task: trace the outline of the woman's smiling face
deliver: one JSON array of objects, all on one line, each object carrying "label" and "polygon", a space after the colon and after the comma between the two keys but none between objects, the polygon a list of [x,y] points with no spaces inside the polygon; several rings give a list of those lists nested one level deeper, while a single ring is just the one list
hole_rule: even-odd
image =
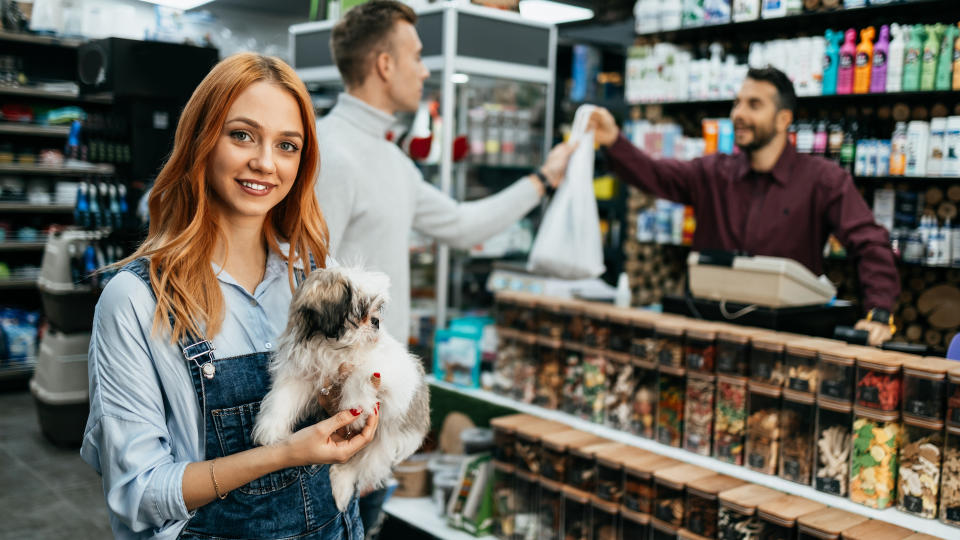
[{"label": "woman's smiling face", "polygon": [[297,101],[289,92],[280,86],[269,82],[259,81],[246,88],[237,98],[229,109],[216,146],[210,156],[207,169],[208,181],[214,193],[213,204],[224,218],[264,218],[269,211],[286,197],[297,178],[304,136],[304,130]]}]

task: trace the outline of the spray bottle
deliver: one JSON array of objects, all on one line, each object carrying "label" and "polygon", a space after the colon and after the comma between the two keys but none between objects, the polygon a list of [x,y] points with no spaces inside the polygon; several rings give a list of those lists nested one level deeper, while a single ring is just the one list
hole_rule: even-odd
[{"label": "spray bottle", "polygon": [[870,88],[874,47],[873,40],[876,35],[876,30],[872,25],[861,30],[860,35],[861,42],[856,49],[854,76],[853,93],[858,94],[864,94],[868,92]]},{"label": "spray bottle", "polygon": [[886,90],[887,80],[887,62],[890,46],[890,29],[888,25],[883,25],[880,30],[880,35],[874,47],[872,71],[869,91],[872,93],[882,93]]},{"label": "spray bottle", "polygon": [[825,34],[825,38],[827,43],[823,60],[823,78],[822,95],[833,95],[837,93],[837,88],[840,46],[843,36],[840,32],[828,29]]},{"label": "spray bottle", "polygon": [[840,56],[837,80],[837,88],[836,93],[839,95],[851,94],[853,89],[854,67],[856,52],[856,33],[855,29],[851,28],[846,31],[844,42],[840,49]]},{"label": "spray bottle", "polygon": [[886,90],[889,93],[901,91],[902,87],[904,58],[905,50],[907,28],[895,23],[890,26],[891,40],[889,46],[889,51],[887,57]]},{"label": "spray bottle", "polygon": [[922,61],[920,90],[925,91],[931,91],[935,88],[936,74],[939,54],[943,36],[945,29],[945,25],[939,23],[934,25],[929,25],[926,27],[927,33],[927,39],[924,45]]},{"label": "spray bottle", "polygon": [[960,36],[960,27],[953,25],[945,27],[938,63],[935,85],[935,90],[942,91],[950,90],[952,81],[951,78],[957,41]]},{"label": "spray bottle", "polygon": [[902,91],[907,92],[915,92],[919,90],[920,86],[921,66],[923,51],[923,43],[925,35],[924,26],[918,24],[911,27],[905,50]]}]

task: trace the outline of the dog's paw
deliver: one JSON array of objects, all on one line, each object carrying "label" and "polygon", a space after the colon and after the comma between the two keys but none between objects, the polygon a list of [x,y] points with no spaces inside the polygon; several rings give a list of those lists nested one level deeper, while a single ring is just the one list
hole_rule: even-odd
[{"label": "dog's paw", "polygon": [[252,432],[252,436],[254,443],[261,446],[265,446],[279,442],[289,437],[292,433],[289,429],[277,422],[257,421]]}]

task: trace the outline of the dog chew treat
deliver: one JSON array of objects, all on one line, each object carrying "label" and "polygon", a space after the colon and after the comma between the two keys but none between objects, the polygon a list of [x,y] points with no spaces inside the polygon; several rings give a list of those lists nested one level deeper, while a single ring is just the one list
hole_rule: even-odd
[{"label": "dog chew treat", "polygon": [[776,474],[777,470],[781,432],[780,425],[781,391],[779,387],[752,382],[748,384],[749,397],[746,442],[746,464],[750,469],[770,475]]},{"label": "dog chew treat", "polygon": [[939,502],[940,474],[944,448],[943,421],[933,421],[904,414],[903,440],[899,456],[898,495],[897,509],[931,519],[936,517]]},{"label": "dog chew treat", "polygon": [[895,502],[898,468],[897,459],[901,438],[900,414],[893,412],[884,412],[858,407],[855,410],[855,419],[853,427],[851,470],[850,499],[861,504],[880,509],[887,508]]},{"label": "dog chew treat", "polygon": [[819,398],[818,405],[816,457],[817,461],[816,476],[814,484],[817,490],[842,497],[847,496],[850,475],[851,427],[853,420],[853,409],[850,403],[835,401],[825,398]]},{"label": "dog chew treat", "polygon": [[784,494],[763,486],[752,484],[747,484],[742,486],[719,493],[720,507],[718,517],[718,537],[733,540],[755,540],[759,538],[760,524],[756,515],[757,505],[778,498]]},{"label": "dog chew treat", "polygon": [[717,528],[719,509],[718,493],[744,485],[746,481],[723,475],[716,474],[690,481],[686,485],[686,498],[684,522],[684,530],[700,537],[716,538],[718,533]]},{"label": "dog chew treat", "polygon": [[757,513],[762,529],[761,536],[766,539],[775,540],[781,539],[786,540],[796,538],[796,526],[797,518],[807,514],[825,509],[826,505],[793,495],[788,495],[760,504],[757,508]]},{"label": "dog chew treat", "polygon": [[743,377],[717,376],[714,449],[713,456],[720,460],[742,466],[743,461],[747,414],[747,379]]}]

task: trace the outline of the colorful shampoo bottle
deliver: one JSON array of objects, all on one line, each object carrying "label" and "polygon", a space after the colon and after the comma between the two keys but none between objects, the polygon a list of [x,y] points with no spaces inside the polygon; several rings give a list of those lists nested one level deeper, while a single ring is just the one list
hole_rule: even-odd
[{"label": "colorful shampoo bottle", "polygon": [[873,61],[874,47],[873,40],[876,35],[876,30],[872,25],[861,30],[860,35],[861,42],[856,48],[853,89],[853,93],[858,94],[864,94],[869,92],[870,88]]},{"label": "colorful shampoo bottle", "polygon": [[909,37],[905,49],[905,54],[903,68],[903,78],[902,91],[907,92],[915,92],[919,90],[920,86],[921,67],[923,51],[923,43],[925,35],[925,31],[924,26],[918,24],[910,27]]},{"label": "colorful shampoo bottle", "polygon": [[934,90],[945,91],[951,90],[952,80],[951,76],[956,77],[953,72],[954,57],[956,53],[956,44],[960,35],[960,27],[952,25],[946,27],[944,32],[938,60],[935,86]]},{"label": "colorful shampoo bottle", "polygon": [[869,90],[872,93],[882,93],[886,91],[887,79],[887,60],[889,55],[890,43],[890,27],[887,25],[883,25],[880,30],[880,34],[873,50],[873,58],[871,76]]},{"label": "colorful shampoo bottle", "polygon": [[903,78],[903,69],[906,41],[906,35],[908,32],[908,28],[895,23],[890,25],[890,31],[891,39],[887,58],[886,91],[888,93],[901,91]]},{"label": "colorful shampoo bottle", "polygon": [[851,94],[853,90],[853,85],[856,49],[856,30],[852,28],[846,31],[844,42],[840,49],[840,55],[837,79],[837,88],[836,93],[839,95]]},{"label": "colorful shampoo bottle", "polygon": [[946,28],[944,24],[940,23],[926,26],[927,34],[927,39],[924,45],[921,66],[921,74],[920,91],[930,91],[934,90],[939,56],[943,35]]},{"label": "colorful shampoo bottle", "polygon": [[822,95],[833,95],[837,93],[837,82],[839,65],[840,45],[843,38],[842,33],[828,29],[825,34],[825,38],[827,43],[823,60],[823,78]]}]

